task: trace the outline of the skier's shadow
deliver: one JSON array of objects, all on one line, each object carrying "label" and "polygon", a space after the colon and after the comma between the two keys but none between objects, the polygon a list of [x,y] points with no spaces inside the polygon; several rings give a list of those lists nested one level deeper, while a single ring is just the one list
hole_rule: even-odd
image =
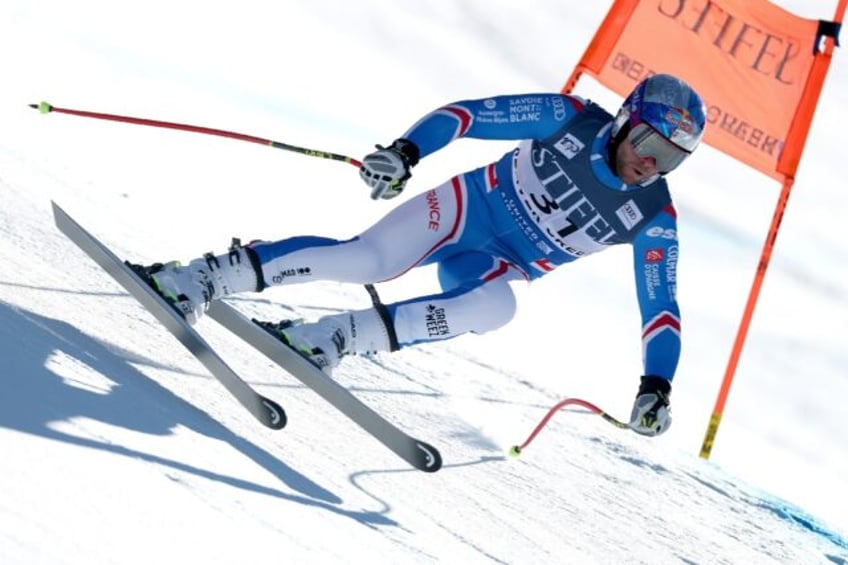
[{"label": "skier's shadow", "polygon": [[[259,447],[238,436],[193,405],[184,401],[139,371],[128,362],[134,356],[81,332],[67,323],[13,307],[0,301],[0,397],[0,426],[24,433],[143,460],[243,489],[329,510],[372,526],[397,524],[380,513],[347,511],[338,506],[342,501],[338,496],[317,484]],[[201,434],[227,443],[273,474],[298,495],[284,492],[245,480],[119,445],[77,436],[57,430],[55,424],[75,417],[85,417],[112,425],[153,435],[169,435],[175,426],[181,425]],[[50,367],[57,356],[70,358],[104,375],[118,384],[105,393],[70,385]],[[167,406],[179,405],[176,411],[146,409],[141,405],[145,398],[153,398]],[[162,365],[148,359],[142,360],[149,365]]]}]

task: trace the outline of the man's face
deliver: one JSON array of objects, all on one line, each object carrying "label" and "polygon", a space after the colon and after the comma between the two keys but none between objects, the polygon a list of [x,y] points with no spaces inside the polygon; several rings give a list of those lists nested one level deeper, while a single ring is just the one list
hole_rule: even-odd
[{"label": "man's face", "polygon": [[616,174],[627,184],[638,184],[658,174],[658,171],[655,158],[650,156],[641,157],[635,151],[628,136],[618,144],[616,151]]}]

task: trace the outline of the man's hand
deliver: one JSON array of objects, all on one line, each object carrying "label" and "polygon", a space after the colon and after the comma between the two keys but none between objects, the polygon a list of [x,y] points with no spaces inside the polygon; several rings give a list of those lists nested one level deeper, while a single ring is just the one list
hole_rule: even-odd
[{"label": "man's hand", "polygon": [[411,176],[410,170],[419,162],[419,149],[415,144],[408,140],[401,138],[396,140],[388,147],[377,146],[378,150],[364,157],[360,169],[360,175],[364,182],[371,187],[371,198],[376,200],[380,198],[385,199],[393,198],[402,192],[407,181]]},{"label": "man's hand", "polygon": [[638,433],[650,436],[658,435],[666,431],[671,426],[670,397],[671,383],[666,379],[661,377],[648,375],[642,377],[640,387],[633,405],[630,421],[631,428]]}]

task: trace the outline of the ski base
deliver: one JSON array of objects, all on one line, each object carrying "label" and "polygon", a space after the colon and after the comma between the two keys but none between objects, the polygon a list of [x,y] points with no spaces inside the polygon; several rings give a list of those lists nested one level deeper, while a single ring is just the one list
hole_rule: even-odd
[{"label": "ski base", "polygon": [[232,369],[224,361],[166,300],[158,294],[106,246],[82,227],[61,208],[55,202],[51,202],[57,228],[110,275],[140,303],[193,354],[232,395],[245,408],[260,422],[271,429],[281,429],[287,424],[287,418],[285,412],[279,404],[272,400],[259,394]]},{"label": "ski base", "polygon": [[425,472],[436,472],[442,467],[442,459],[438,450],[431,445],[408,435],[369,407],[316,366],[251,320],[223,301],[215,301],[209,306],[208,315],[261,352],[287,372],[310,388],[380,442],[415,468]]}]

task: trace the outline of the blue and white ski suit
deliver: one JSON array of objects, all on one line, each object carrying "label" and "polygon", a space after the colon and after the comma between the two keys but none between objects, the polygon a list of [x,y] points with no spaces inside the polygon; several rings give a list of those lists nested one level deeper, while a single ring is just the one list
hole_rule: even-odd
[{"label": "blue and white ski suit", "polygon": [[324,280],[364,284],[393,279],[418,266],[437,263],[442,293],[387,304],[400,347],[454,337],[467,332],[484,333],[506,324],[514,315],[516,304],[510,281],[535,279],[564,264],[623,242],[632,245],[635,282],[641,315],[644,374],[673,379],[680,353],[680,316],[676,298],[676,267],[679,256],[675,212],[663,177],[645,185],[625,185],[609,166],[607,149],[613,117],[599,106],[572,96],[551,93],[503,96],[452,103],[427,114],[402,136],[418,145],[422,159],[459,138],[520,140],[518,146],[490,165],[455,176],[442,185],[410,198],[358,236],[345,241],[313,236],[295,237],[276,242],[259,242],[251,245],[260,259],[266,286]]}]

